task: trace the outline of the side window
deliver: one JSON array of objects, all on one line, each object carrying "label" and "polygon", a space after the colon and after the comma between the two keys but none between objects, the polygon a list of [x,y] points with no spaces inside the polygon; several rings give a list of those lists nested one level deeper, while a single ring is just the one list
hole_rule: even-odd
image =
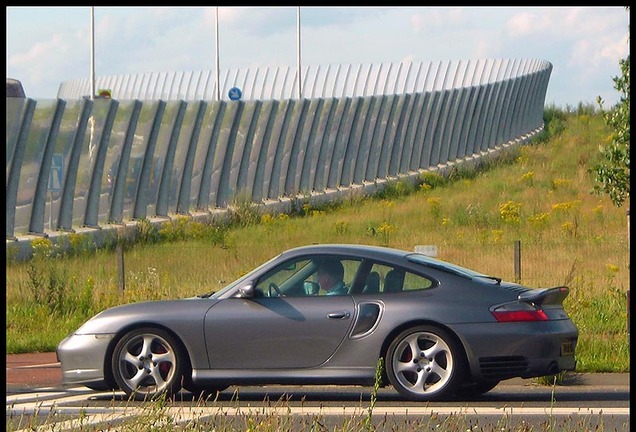
[{"label": "side window", "polygon": [[387,273],[393,269],[393,267],[388,266],[377,263],[374,263],[369,272],[366,278],[365,284],[362,291],[363,294],[375,294],[380,292],[384,292],[386,287],[386,277]]},{"label": "side window", "polygon": [[366,277],[365,284],[362,291],[363,294],[386,293],[392,293],[422,290],[430,288],[434,285],[433,281],[425,277],[410,272],[402,268],[378,263],[374,263]]},{"label": "side window", "polygon": [[350,288],[356,276],[361,262],[360,260],[345,259],[341,261],[345,270],[343,279],[346,286]]},{"label": "side window", "polygon": [[356,259],[349,259],[333,256],[319,255],[299,258],[285,262],[269,272],[259,279],[255,287],[258,297],[277,297],[281,296],[290,297],[327,295],[347,295],[360,266],[361,261]]},{"label": "side window", "polygon": [[433,286],[433,282],[429,279],[407,271],[405,274],[404,282],[402,290],[405,291],[411,291],[422,290],[430,288]]},{"label": "side window", "polygon": [[317,295],[345,295],[349,294],[351,287],[358,272],[361,262],[359,259],[350,259],[333,256],[320,256],[315,258],[317,267],[316,273],[313,276],[312,282],[317,283],[318,289]]},{"label": "side window", "polygon": [[315,266],[310,259],[304,258],[285,262],[261,277],[255,287],[256,291],[258,297],[277,297],[282,295],[287,296],[295,296],[304,295],[304,280],[315,272]]}]

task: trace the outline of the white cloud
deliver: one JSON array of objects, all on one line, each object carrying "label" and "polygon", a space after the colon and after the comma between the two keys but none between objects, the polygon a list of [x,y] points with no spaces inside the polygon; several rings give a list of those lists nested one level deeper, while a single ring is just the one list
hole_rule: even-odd
[{"label": "white cloud", "polygon": [[454,8],[450,8],[447,18],[448,18],[449,22],[454,23],[461,23],[465,22],[466,16],[465,9],[456,7]]},{"label": "white cloud", "polygon": [[431,34],[432,32],[439,33],[448,33],[443,30],[453,29],[461,32],[462,26],[466,23],[465,12],[460,8],[417,8],[417,13],[412,13],[410,20],[411,28],[415,34],[426,33]]},{"label": "white cloud", "polygon": [[410,20],[411,22],[411,26],[415,34],[419,34],[423,29],[425,26],[425,21],[424,17],[420,14],[416,14],[412,15]]},{"label": "white cloud", "polygon": [[515,14],[510,18],[506,24],[506,28],[510,36],[517,38],[539,34],[548,30],[552,24],[549,14],[541,13],[524,12],[524,13]]},{"label": "white cloud", "polygon": [[210,26],[210,28],[214,28],[216,24],[217,16],[217,12],[215,7],[206,7],[204,8],[203,9],[203,21],[206,26]]},{"label": "white cloud", "polygon": [[605,45],[601,50],[601,56],[609,61],[613,61],[624,58],[628,55],[629,51],[629,37],[627,34],[620,40],[607,40]]},{"label": "white cloud", "polygon": [[17,67],[23,67],[28,66],[29,63],[34,62],[39,62],[44,56],[48,56],[52,51],[59,52],[60,50],[60,45],[63,41],[62,35],[57,34],[50,40],[35,43],[28,51],[12,55],[9,58],[9,65]]}]

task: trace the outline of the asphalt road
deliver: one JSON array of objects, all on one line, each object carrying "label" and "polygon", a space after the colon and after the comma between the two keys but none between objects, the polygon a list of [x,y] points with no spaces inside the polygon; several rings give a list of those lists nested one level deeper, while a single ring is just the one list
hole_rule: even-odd
[{"label": "asphalt road", "polygon": [[[585,374],[571,373],[563,384],[554,387],[538,385],[535,380],[513,379],[504,381],[488,393],[470,400],[417,404],[406,401],[390,387],[380,389],[373,410],[374,423],[381,426],[376,430],[402,430],[394,428],[406,422],[420,422],[419,427],[429,428],[433,422],[448,423],[448,418],[457,414],[469,425],[479,425],[484,430],[507,430],[498,428],[504,418],[512,430],[519,430],[522,424],[541,429],[552,420],[559,424],[574,423],[574,427],[566,430],[607,430],[618,431],[629,430],[629,411],[630,397],[629,374]],[[256,406],[264,413],[291,416],[293,422],[297,422],[295,430],[308,429],[317,419],[330,430],[340,426],[351,418],[363,419],[369,412],[372,388],[359,387],[313,386],[244,386],[225,390],[213,400],[193,401],[189,393],[181,392],[178,400],[173,401],[170,414],[174,420],[183,422],[202,421],[244,421],[246,411],[251,414]],[[128,402],[122,392],[95,392],[83,387],[66,387],[61,384],[61,371],[54,353],[7,355],[7,422],[22,415],[45,416],[48,408],[67,419],[68,430],[73,430],[72,421],[81,415],[84,421],[94,423],[120,421],[137,415],[141,403]],[[235,423],[230,427],[245,430],[245,425]],[[57,425],[58,430],[66,430],[64,425]],[[18,425],[13,430],[28,429]],[[225,414],[219,418],[219,409]],[[463,430],[465,425],[458,425]]]},{"label": "asphalt road", "polygon": [[[6,377],[7,391],[11,388],[22,388],[54,386],[61,386],[61,371],[55,353],[30,353],[28,354],[20,354],[6,355]],[[572,385],[599,386],[625,386],[629,387],[629,373],[611,373],[589,374],[572,373],[570,380]],[[522,385],[527,384],[532,380],[516,379],[503,381],[500,385]]]}]

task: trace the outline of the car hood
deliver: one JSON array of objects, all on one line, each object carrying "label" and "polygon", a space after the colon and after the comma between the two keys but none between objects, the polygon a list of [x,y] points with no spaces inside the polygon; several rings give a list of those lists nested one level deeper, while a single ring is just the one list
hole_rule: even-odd
[{"label": "car hood", "polygon": [[207,310],[220,300],[206,298],[193,297],[184,299],[170,300],[147,301],[116,306],[103,311],[88,320],[74,334],[113,334],[128,326],[142,324],[154,324],[165,325],[172,322],[186,320],[195,321],[198,315],[202,320]]}]

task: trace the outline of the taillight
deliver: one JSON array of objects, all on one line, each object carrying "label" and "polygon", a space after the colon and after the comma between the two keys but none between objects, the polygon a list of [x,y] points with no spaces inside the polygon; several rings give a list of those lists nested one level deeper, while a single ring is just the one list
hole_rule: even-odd
[{"label": "taillight", "polygon": [[548,321],[549,319],[543,310],[538,309],[530,304],[517,302],[509,304],[503,305],[491,310],[491,312],[498,322],[516,322],[539,321]]}]

